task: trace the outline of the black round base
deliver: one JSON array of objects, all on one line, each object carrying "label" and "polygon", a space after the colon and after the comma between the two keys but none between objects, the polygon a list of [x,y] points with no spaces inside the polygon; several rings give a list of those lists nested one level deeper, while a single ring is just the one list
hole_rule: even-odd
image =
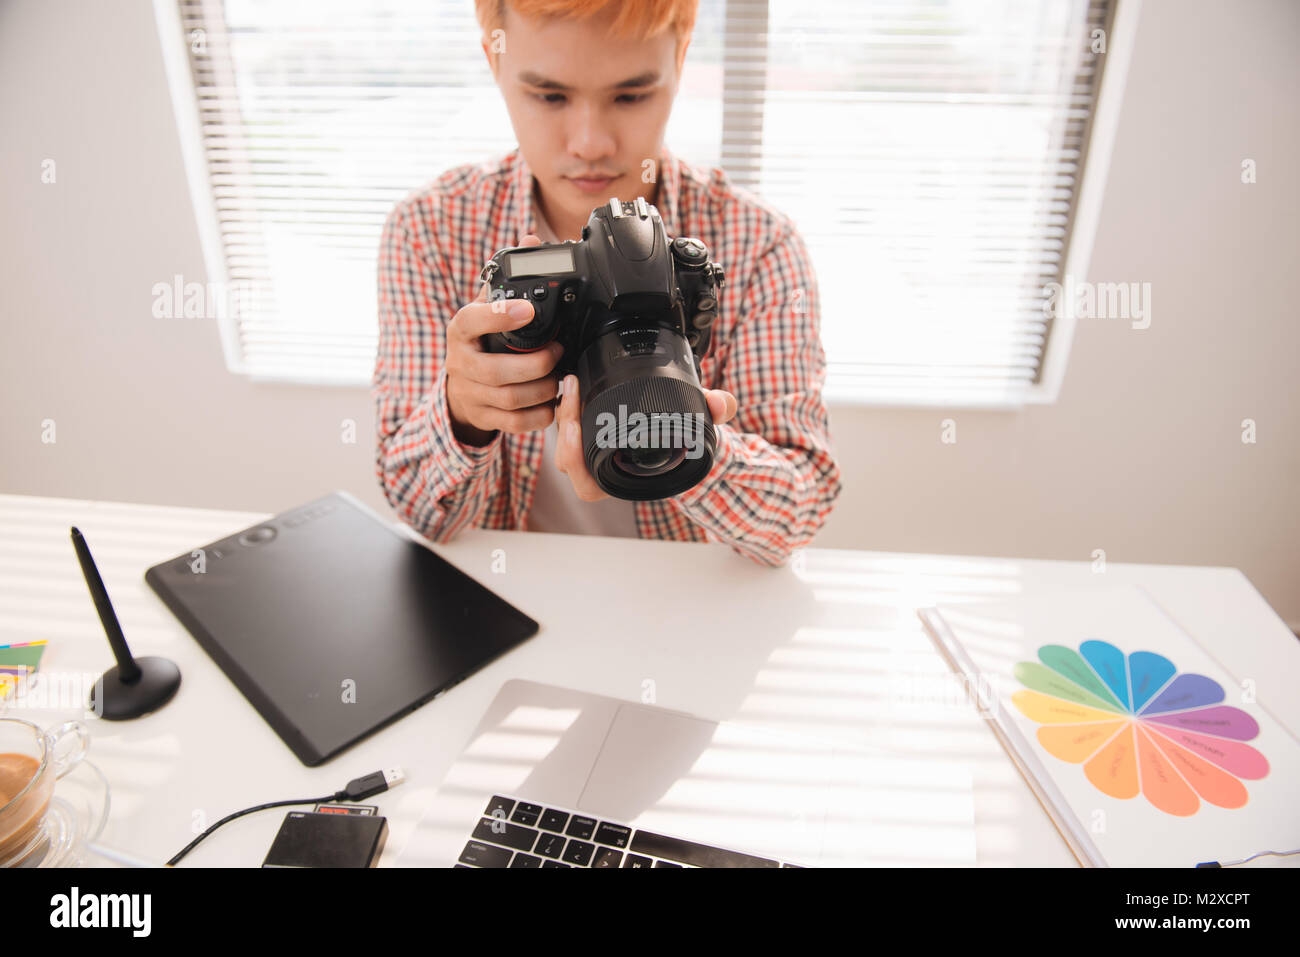
[{"label": "black round base", "polygon": [[[90,694],[90,708],[103,718],[109,720],[126,720],[139,717],[156,710],[168,702],[175,694],[181,684],[181,675],[177,666],[169,659],[151,656],[134,659],[142,673],[137,680],[128,684],[120,679],[117,665],[105,673]],[[95,694],[102,688],[102,710]]]}]

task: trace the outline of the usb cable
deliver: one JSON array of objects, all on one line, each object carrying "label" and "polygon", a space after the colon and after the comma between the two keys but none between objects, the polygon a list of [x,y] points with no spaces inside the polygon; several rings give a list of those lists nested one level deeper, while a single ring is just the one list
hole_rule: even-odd
[{"label": "usb cable", "polygon": [[277,807],[345,801],[357,802],[390,789],[405,780],[404,772],[399,769],[385,769],[350,781],[345,788],[326,796],[307,799],[282,800],[251,807],[232,813],[209,827],[167,862],[167,866],[174,866],[204,839],[229,821],[254,812]]},{"label": "usb cable", "polygon": [[1262,851],[1245,858],[1239,860],[1224,862],[1212,861],[1197,863],[1196,868],[1217,868],[1237,866],[1263,856],[1277,856],[1279,857],[1300,854],[1300,849],[1282,852],[1272,851]]}]

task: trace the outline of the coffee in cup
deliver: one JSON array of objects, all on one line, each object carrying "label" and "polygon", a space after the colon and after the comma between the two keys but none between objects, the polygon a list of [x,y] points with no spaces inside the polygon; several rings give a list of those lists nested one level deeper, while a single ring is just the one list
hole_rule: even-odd
[{"label": "coffee in cup", "polygon": [[[36,724],[17,718],[0,718],[0,866],[14,866],[24,861],[40,846],[43,822],[57,781],[69,772],[85,755],[89,741],[88,731],[80,721],[69,721],[48,732]],[[56,754],[59,741],[71,734],[77,736],[73,748],[65,754]]]}]

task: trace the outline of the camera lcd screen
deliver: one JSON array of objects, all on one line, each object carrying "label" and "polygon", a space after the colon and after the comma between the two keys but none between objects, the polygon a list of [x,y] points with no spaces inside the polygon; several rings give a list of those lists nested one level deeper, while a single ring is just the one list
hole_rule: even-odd
[{"label": "camera lcd screen", "polygon": [[558,246],[553,248],[517,253],[512,253],[507,256],[507,265],[511,279],[527,276],[539,276],[574,272],[573,249],[563,246]]}]

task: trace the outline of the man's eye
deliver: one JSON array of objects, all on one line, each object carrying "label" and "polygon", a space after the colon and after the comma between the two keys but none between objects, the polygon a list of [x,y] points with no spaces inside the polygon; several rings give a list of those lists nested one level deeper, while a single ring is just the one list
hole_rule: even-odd
[{"label": "man's eye", "polygon": [[[565,101],[565,95],[557,93],[548,93],[544,94],[533,94],[537,100],[549,105],[559,105]],[[617,102],[626,105],[639,103],[649,98],[651,94],[622,94],[616,98]]]}]

